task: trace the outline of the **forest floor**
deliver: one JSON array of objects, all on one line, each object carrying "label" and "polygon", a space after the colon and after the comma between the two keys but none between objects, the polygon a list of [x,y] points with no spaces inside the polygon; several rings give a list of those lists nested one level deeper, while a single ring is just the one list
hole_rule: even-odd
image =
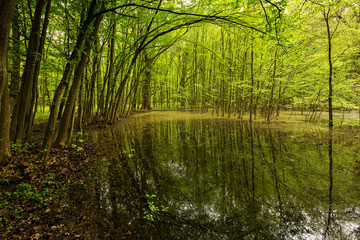
[{"label": "forest floor", "polygon": [[[44,127],[40,124],[34,128],[34,138],[32,144],[12,145],[12,157],[9,165],[0,169],[0,239],[98,239],[94,231],[94,220],[88,215],[91,203],[86,202],[89,192],[84,179],[89,180],[90,173],[97,167],[100,151],[96,147],[84,142],[61,149],[53,149],[49,154],[46,162],[42,162],[39,157],[40,149],[40,142]],[[76,206],[83,206],[82,209],[76,209]]]},{"label": "forest floor", "polygon": [[[45,127],[44,123],[38,123],[34,128],[32,142],[20,145],[12,144],[12,156],[10,164],[0,169],[0,239],[111,239],[111,236],[99,236],[96,229],[111,228],[104,219],[99,220],[99,216],[94,216],[94,204],[90,202],[93,198],[94,192],[89,185],[96,185],[98,180],[93,175],[101,165],[101,158],[106,154],[98,146],[85,141],[78,141],[63,149],[54,149],[49,153],[46,162],[41,161],[39,157],[42,137]],[[281,122],[299,119],[304,123],[304,117],[288,112],[283,115],[279,120]],[[97,129],[99,125],[95,124],[90,126],[89,131]],[[341,121],[343,117],[340,113],[337,121]]]}]

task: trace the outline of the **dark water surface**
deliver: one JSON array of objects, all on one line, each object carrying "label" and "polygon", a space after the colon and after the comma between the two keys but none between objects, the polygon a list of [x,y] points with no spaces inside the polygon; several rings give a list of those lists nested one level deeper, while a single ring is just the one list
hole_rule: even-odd
[{"label": "dark water surface", "polygon": [[360,239],[360,130],[336,129],[332,132],[326,129],[319,129],[314,126],[301,125],[288,128],[230,120],[225,118],[204,118],[198,119],[199,115],[188,116],[188,113],[177,113],[170,116],[163,113],[142,114],[111,128],[95,132],[90,138],[106,150],[107,154],[99,167],[99,183],[94,191],[94,195],[104,220],[103,224],[111,226],[99,235],[114,239]]}]

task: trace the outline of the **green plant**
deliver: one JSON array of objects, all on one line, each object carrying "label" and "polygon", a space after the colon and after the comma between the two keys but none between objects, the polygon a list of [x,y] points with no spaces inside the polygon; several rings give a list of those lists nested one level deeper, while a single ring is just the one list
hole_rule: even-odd
[{"label": "green plant", "polygon": [[44,154],[48,152],[48,149],[43,149],[39,151],[39,155],[40,155]]},{"label": "green plant", "polygon": [[123,153],[124,154],[125,154],[130,158],[132,158],[135,154],[135,149],[131,149],[128,151],[124,150]]},{"label": "green plant", "polygon": [[108,168],[110,164],[110,163],[107,158],[106,159],[105,157],[101,159],[101,163],[102,169],[105,170],[103,171],[108,170]]},{"label": "green plant", "polygon": [[157,212],[161,211],[163,212],[168,211],[168,207],[163,207],[165,206],[161,205],[160,208],[155,205],[153,200],[156,198],[156,195],[154,194],[151,195],[147,194],[145,196],[147,200],[148,209],[143,208],[144,218],[150,221],[154,221],[154,214]]},{"label": "green plant", "polygon": [[19,218],[21,213],[24,211],[22,210],[15,209],[13,213],[14,218]]},{"label": "green plant", "polygon": [[74,181],[73,184],[75,185],[86,186],[85,181],[81,179],[80,180]]},{"label": "green plant", "polygon": [[12,142],[11,141],[10,146],[11,151],[20,151],[27,150],[31,148],[34,148],[35,146],[35,144],[33,143],[30,144],[30,143],[19,144]]},{"label": "green plant", "polygon": [[23,197],[24,199],[28,199],[33,201],[36,202],[40,202],[42,203],[44,201],[43,194],[40,193],[35,190],[30,184],[26,183],[19,183],[17,187],[18,191],[14,192],[13,195],[15,195],[17,197]]},{"label": "green plant", "polygon": [[[16,199],[21,197],[21,198],[33,201],[42,204],[39,206],[46,206],[45,199],[47,197],[58,197],[58,191],[55,189],[63,190],[64,186],[54,178],[57,176],[53,173],[49,173],[48,177],[44,181],[45,186],[42,191],[37,191],[31,184],[23,182],[17,185],[17,190],[13,192],[5,192],[5,198],[0,203],[0,209],[5,207],[9,204],[8,200]],[[20,211],[14,209],[14,215],[15,217],[19,215]]]},{"label": "green plant", "polygon": [[85,142],[84,141],[84,140],[80,138],[76,141],[79,143]]},{"label": "green plant", "polygon": [[87,177],[87,180],[88,178],[89,182],[96,183],[100,183],[100,180],[98,176],[93,176],[90,172]]},{"label": "green plant", "polygon": [[11,224],[9,227],[8,225],[7,229],[6,227],[7,233],[11,233],[13,227],[12,226]]},{"label": "green plant", "polygon": [[77,147],[76,151],[79,152],[85,150],[81,147]]},{"label": "green plant", "polygon": [[0,179],[0,185],[5,184],[6,184],[10,181],[7,179]]},{"label": "green plant", "polygon": [[0,202],[0,209],[6,208],[8,206],[9,202],[6,200],[4,200]]}]

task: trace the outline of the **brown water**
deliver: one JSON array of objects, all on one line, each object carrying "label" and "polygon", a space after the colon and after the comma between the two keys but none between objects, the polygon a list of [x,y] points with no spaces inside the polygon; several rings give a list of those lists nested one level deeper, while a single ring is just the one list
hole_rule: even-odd
[{"label": "brown water", "polygon": [[250,123],[220,118],[180,113],[172,114],[159,112],[139,115],[123,122],[112,128],[97,131],[89,138],[104,148],[107,152],[94,174],[97,180],[92,195],[94,206],[100,238],[117,239],[360,239],[360,160],[359,156],[360,146],[359,130],[343,129],[336,129],[332,132],[325,129],[319,129],[314,125],[293,125],[281,126]]}]

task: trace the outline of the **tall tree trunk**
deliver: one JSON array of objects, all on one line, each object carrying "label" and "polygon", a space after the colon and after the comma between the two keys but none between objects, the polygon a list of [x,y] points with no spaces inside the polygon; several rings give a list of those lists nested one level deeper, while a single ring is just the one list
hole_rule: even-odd
[{"label": "tall tree trunk", "polygon": [[[80,88],[78,92],[78,121],[77,119],[78,125],[78,130],[79,132],[83,132],[83,121],[84,109],[83,98],[84,80],[86,77],[87,76],[83,76],[81,79]],[[85,75],[87,75],[86,73]]]},{"label": "tall tree trunk", "polygon": [[11,77],[10,90],[11,110],[12,110],[15,104],[19,89],[21,78],[20,72],[21,64],[21,57],[20,59],[21,51],[21,47],[20,36],[21,38],[20,29],[20,14],[18,10],[18,7],[16,7],[12,19],[12,51],[13,51],[15,55],[13,59],[12,58]]},{"label": "tall tree trunk", "polygon": [[250,107],[249,111],[250,113],[249,121],[252,122],[253,112],[253,108],[254,88],[254,73],[253,69],[254,61],[253,41],[253,39],[251,45],[250,63],[251,85],[250,103]]},{"label": "tall tree trunk", "polygon": [[[222,62],[220,63],[221,79],[221,102],[222,116],[225,116],[226,107],[225,104],[226,104],[225,99],[226,96],[225,91],[225,64]],[[226,61],[225,60],[225,46],[224,35],[224,31],[222,27],[221,30],[221,45],[222,61]]]},{"label": "tall tree trunk", "polygon": [[6,165],[11,154],[10,149],[10,137],[9,133],[10,125],[10,103],[8,85],[8,42],[11,20],[12,15],[14,10],[16,1],[14,0],[2,0],[0,3],[0,127],[0,165]]},{"label": "tall tree trunk", "polygon": [[332,94],[333,96],[332,89],[332,84],[333,70],[331,54],[332,54],[332,48],[331,35],[329,23],[329,19],[330,9],[328,9],[327,12],[323,11],[323,14],[327,29],[328,47],[328,56],[329,72],[328,83],[329,87],[328,100],[329,122],[329,127],[333,127],[333,118],[332,99]]},{"label": "tall tree trunk", "polygon": [[109,112],[109,106],[111,95],[112,90],[113,92],[113,84],[115,80],[113,79],[114,77],[114,55],[115,41],[116,27],[116,23],[113,23],[112,26],[112,37],[110,41],[110,47],[109,52],[110,50],[110,56],[108,69],[107,82],[108,82],[106,98],[105,103],[104,116],[107,116]]},{"label": "tall tree trunk", "polygon": [[94,47],[95,52],[93,60],[92,73],[90,81],[89,97],[87,100],[85,111],[85,116],[86,125],[92,120],[93,114],[93,107],[95,104],[95,85],[97,78],[98,74],[99,60],[98,54],[99,50],[98,49],[98,44],[99,42],[96,38],[94,41],[95,49]]},{"label": "tall tree trunk", "polygon": [[11,156],[10,147],[10,104],[9,89],[5,86],[4,92],[2,96],[2,104],[0,110],[0,162],[0,166],[2,165],[6,165],[9,157]]},{"label": "tall tree trunk", "polygon": [[269,99],[267,113],[267,122],[270,122],[273,112],[274,109],[272,105],[273,105],[273,98],[275,86],[275,82],[277,66],[277,54],[278,50],[277,47],[275,51],[274,62],[274,67],[273,71],[272,82],[270,94]]},{"label": "tall tree trunk", "polygon": [[184,108],[185,108],[186,100],[185,95],[184,97],[185,91],[186,81],[187,71],[188,53],[185,51],[182,55],[181,59],[182,65],[180,76],[179,90],[181,107]]},{"label": "tall tree trunk", "polygon": [[151,73],[150,60],[147,55],[145,51],[144,52],[145,75],[143,79],[142,94],[142,105],[141,109],[146,110],[151,110]]}]

